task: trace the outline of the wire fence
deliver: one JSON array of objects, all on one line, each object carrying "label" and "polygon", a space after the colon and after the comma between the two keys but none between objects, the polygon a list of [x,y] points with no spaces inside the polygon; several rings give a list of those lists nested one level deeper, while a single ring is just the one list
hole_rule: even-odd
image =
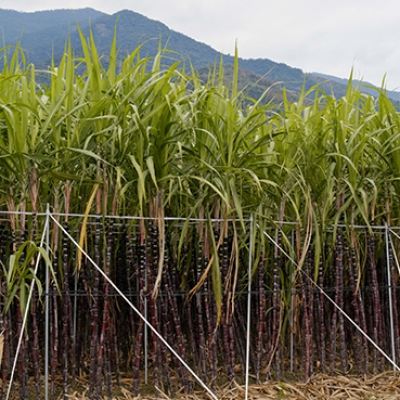
[{"label": "wire fence", "polygon": [[[3,324],[5,348],[2,365],[3,389],[10,397],[14,375],[18,369],[19,389],[27,393],[27,374],[31,374],[38,388],[38,376],[44,376],[45,399],[54,397],[55,374],[63,374],[63,392],[67,393],[78,373],[87,373],[93,398],[98,387],[112,393],[112,375],[119,379],[122,365],[130,365],[133,392],[139,392],[140,383],[149,383],[151,373],[153,385],[173,394],[175,385],[189,392],[197,383],[213,398],[217,398],[213,390],[222,370],[223,382],[245,379],[247,399],[249,384],[289,373],[300,373],[306,377],[316,372],[349,372],[350,365],[355,365],[353,372],[375,372],[390,364],[395,370],[400,356],[399,317],[397,313],[399,265],[397,258],[398,227],[377,227],[355,226],[351,229],[359,235],[357,247],[346,241],[348,226],[338,224],[339,239],[327,229],[326,238],[330,245],[323,249],[319,266],[315,261],[315,249],[304,233],[299,237],[294,223],[273,223],[261,233],[250,216],[242,227],[239,220],[166,218],[166,231],[160,232],[155,218],[68,214],[69,223],[61,223],[66,214],[41,213],[13,213],[27,218],[34,231],[22,232],[10,229],[8,218],[0,220],[0,258],[4,266],[3,287]],[[22,282],[30,283],[23,320],[14,321],[20,311],[21,296],[9,289]],[[41,237],[37,252],[21,251],[19,260],[15,256],[27,241],[34,242],[40,233]],[[32,304],[44,304],[36,309],[32,316]],[[42,338],[34,342],[38,331]],[[12,294],[16,299],[8,304]],[[14,268],[14,275],[7,273]]]}]

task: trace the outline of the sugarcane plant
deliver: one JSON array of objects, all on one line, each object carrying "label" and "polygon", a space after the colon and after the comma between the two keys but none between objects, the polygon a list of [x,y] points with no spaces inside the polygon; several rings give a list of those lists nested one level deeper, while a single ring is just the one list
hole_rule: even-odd
[{"label": "sugarcane plant", "polygon": [[[230,82],[226,79],[223,62],[213,66],[204,82],[193,68],[170,62],[167,49],[160,48],[156,57],[142,57],[140,47],[123,59],[118,58],[116,34],[106,59],[98,53],[92,32],[87,39],[79,29],[83,57],[75,58],[71,43],[67,42],[62,60],[53,62],[39,77],[34,65],[27,65],[22,48],[3,49],[3,69],[0,74],[0,233],[1,289],[0,328],[5,336],[1,362],[2,397],[6,399],[14,359],[18,368],[16,384],[22,398],[28,398],[31,390],[40,399],[44,383],[44,337],[48,337],[50,396],[67,398],[82,376],[87,379],[89,398],[113,397],[118,386],[124,385],[137,396],[143,384],[150,381],[156,393],[190,393],[199,385],[186,365],[210,388],[242,382],[246,366],[247,312],[251,316],[249,355],[251,379],[258,383],[293,373],[308,379],[313,373],[373,373],[389,368],[387,357],[400,357],[397,264],[398,252],[400,144],[398,111],[382,89],[373,97],[362,93],[350,79],[346,95],[338,100],[314,87],[304,90],[293,104],[284,91],[279,104],[264,95],[252,100],[239,85],[240,60],[236,49]],[[51,213],[49,248],[35,275],[33,271],[34,252],[43,232],[47,206]],[[46,265],[52,265],[48,293],[43,293]],[[247,310],[248,281],[252,281],[252,310]],[[27,287],[33,282],[32,303],[27,307]],[[28,310],[28,326],[22,329],[22,316]],[[22,338],[21,350],[15,355],[18,337]],[[51,327],[45,332],[46,314]],[[351,325],[342,311],[356,323]]]}]

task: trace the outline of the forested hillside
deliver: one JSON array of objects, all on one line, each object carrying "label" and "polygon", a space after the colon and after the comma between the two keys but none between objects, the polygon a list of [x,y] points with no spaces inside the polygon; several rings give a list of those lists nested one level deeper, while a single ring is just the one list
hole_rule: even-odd
[{"label": "forested hillside", "polygon": [[[38,69],[47,69],[53,58],[57,64],[63,55],[67,38],[70,38],[76,56],[82,56],[79,34],[77,28],[78,24],[87,38],[92,30],[98,52],[103,55],[103,60],[107,63],[107,56],[116,29],[118,53],[121,60],[140,45],[142,56],[154,56],[161,46],[170,50],[165,56],[163,62],[169,65],[179,60],[187,69],[192,65],[198,70],[214,65],[222,60],[225,66],[233,65],[233,57],[219,52],[210,46],[171,29],[161,22],[152,20],[140,14],[126,10],[110,15],[88,8],[78,10],[59,10],[25,13],[9,10],[0,10],[0,27],[3,32],[4,46],[14,46],[20,41],[27,63],[34,63]],[[274,97],[284,86],[290,93],[299,93],[303,88],[307,89],[319,84],[320,89],[330,95],[334,93],[335,97],[345,96],[347,81],[319,74],[304,73],[301,69],[267,59],[239,59],[239,67],[243,70],[242,75],[248,77],[241,82],[248,85],[251,97],[263,92],[275,82]],[[390,98],[397,101],[400,96],[397,92],[387,92]],[[371,94],[371,88],[365,90]]]}]

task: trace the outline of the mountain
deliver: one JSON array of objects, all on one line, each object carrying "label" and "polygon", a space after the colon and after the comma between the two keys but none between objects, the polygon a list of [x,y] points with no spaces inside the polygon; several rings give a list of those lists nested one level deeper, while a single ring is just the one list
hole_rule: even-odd
[{"label": "mountain", "polygon": [[[361,86],[362,91],[373,96],[377,96],[376,86],[368,82],[361,81],[353,78],[352,82],[354,87]],[[334,82],[344,85],[347,85],[348,81],[347,79],[337,77],[329,75],[316,72],[313,72],[313,75],[321,78],[327,81]],[[388,97],[392,100],[396,102],[400,102],[400,92],[386,90],[385,92]]]},{"label": "mountain", "polygon": [[[0,27],[3,31],[4,45],[15,45],[19,40],[24,50],[27,62],[34,63],[37,68],[47,69],[53,56],[56,63],[62,57],[67,37],[70,38],[76,56],[82,55],[77,25],[79,25],[85,36],[89,37],[89,31],[92,30],[98,52],[103,55],[106,63],[115,27],[117,35],[117,47],[121,58],[132,52],[137,46],[142,45],[141,52],[143,56],[156,54],[160,46],[169,50],[163,60],[167,65],[179,60],[184,64],[190,63],[198,70],[220,62],[221,56],[225,67],[233,66],[233,56],[222,54],[206,44],[195,40],[171,29],[164,24],[134,12],[126,10],[110,15],[88,8],[76,10],[58,10],[27,13],[0,9]],[[239,58],[239,65],[243,82],[250,87],[249,95],[255,97],[274,84],[271,94],[276,99],[280,98],[279,93],[284,86],[291,94],[300,92],[303,86],[306,90],[317,84],[321,90],[339,97],[345,95],[347,81],[319,74],[306,74],[300,69],[266,59],[245,59]]]},{"label": "mountain", "polygon": [[67,37],[69,36],[75,52],[80,55],[80,41],[77,27],[77,23],[87,37],[91,28],[94,35],[98,52],[104,54],[108,54],[116,25],[119,54],[123,57],[133,51],[138,45],[143,44],[142,55],[154,55],[158,50],[161,38],[162,45],[182,55],[171,54],[171,60],[183,59],[190,59],[195,67],[203,67],[220,59],[220,53],[205,44],[196,41],[182,34],[171,30],[164,24],[152,20],[134,12],[125,10],[112,15],[105,14],[92,9],[47,11],[28,13],[0,9],[0,26],[4,34],[4,45],[15,45],[20,40],[28,62],[44,67],[50,64],[52,55],[54,55],[56,62],[63,53]]},{"label": "mountain", "polygon": [[92,21],[105,14],[90,8],[76,10],[63,10],[43,11],[31,13],[20,12],[0,9],[0,25],[3,35],[3,46],[15,46],[19,41],[24,51],[28,61],[45,68],[50,64],[54,45],[54,51],[60,54],[62,53],[66,37],[77,31],[77,25],[87,26]]},{"label": "mountain", "polygon": [[[76,30],[76,23],[87,25],[90,20],[93,20],[105,14],[90,8],[76,10],[64,10],[42,11],[31,13],[20,12],[12,10],[8,10],[0,9],[0,26],[2,30],[4,44],[15,44],[20,40],[29,40],[30,34],[39,37],[43,36],[46,42],[45,45],[53,40],[58,36],[64,36],[68,33],[68,29]],[[53,34],[50,37],[49,33]]]}]

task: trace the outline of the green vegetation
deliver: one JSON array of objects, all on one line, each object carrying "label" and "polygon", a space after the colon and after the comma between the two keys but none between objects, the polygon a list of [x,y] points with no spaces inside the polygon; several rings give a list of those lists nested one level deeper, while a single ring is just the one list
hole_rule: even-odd
[{"label": "green vegetation", "polygon": [[[291,360],[294,369],[307,377],[316,371],[369,373],[388,367],[384,359],[315,286],[334,290],[328,294],[388,355],[391,351],[389,297],[393,304],[395,338],[400,338],[397,311],[398,291],[384,289],[397,286],[396,259],[397,243],[385,250],[384,226],[399,226],[400,116],[383,91],[375,99],[349,87],[343,98],[331,97],[315,87],[312,93],[302,92],[296,102],[289,101],[285,91],[280,105],[246,98],[238,83],[239,70],[236,56],[229,86],[225,85],[222,66],[217,66],[204,83],[193,70],[182,71],[178,63],[165,67],[161,61],[171,53],[162,50],[153,58],[142,58],[140,47],[118,64],[115,34],[105,68],[92,38],[79,31],[83,57],[75,59],[69,43],[60,62],[49,67],[49,86],[37,84],[34,64],[24,65],[24,54],[18,46],[10,57],[4,49],[4,67],[0,77],[0,209],[5,215],[0,227],[0,257],[5,273],[1,277],[3,300],[0,327],[5,332],[2,366],[3,395],[7,387],[17,336],[25,337],[17,361],[21,398],[28,397],[28,374],[34,377],[37,396],[41,397],[44,321],[41,286],[30,305],[27,301],[27,286],[33,279],[43,282],[43,273],[33,274],[33,268],[43,227],[47,204],[56,217],[51,229],[50,350],[51,397],[56,389],[57,375],[62,375],[65,396],[78,375],[89,376],[89,397],[100,398],[103,382],[110,397],[123,372],[131,375],[131,391],[139,393],[143,367],[144,324],[117,295],[111,285],[68,240],[68,232],[75,236],[108,278],[115,282],[142,313],[148,307],[148,320],[209,385],[220,383],[221,368],[229,381],[243,377],[245,358],[246,292],[249,279],[253,282],[251,349],[251,370],[256,381],[282,377]],[[194,382],[154,334],[149,334],[148,349],[154,385],[172,394],[179,387],[190,393]],[[23,330],[22,319],[25,309],[29,309],[28,328]],[[249,257],[254,265],[252,277],[247,275]],[[400,341],[396,339],[394,353],[400,358]]]}]

